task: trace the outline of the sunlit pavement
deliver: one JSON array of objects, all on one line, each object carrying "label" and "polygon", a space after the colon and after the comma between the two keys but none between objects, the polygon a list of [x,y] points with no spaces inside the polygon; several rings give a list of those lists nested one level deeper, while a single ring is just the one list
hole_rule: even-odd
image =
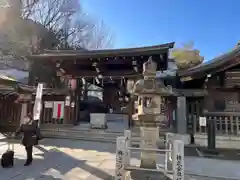
[{"label": "sunlit pavement", "polygon": [[[1,180],[75,180],[108,180],[112,179],[115,171],[115,147],[113,144],[81,141],[57,140],[45,139],[40,145],[34,149],[34,161],[32,165],[28,167],[24,167],[25,155],[24,147],[17,144],[15,146],[15,166],[10,169],[0,169]],[[204,159],[192,157],[185,158],[185,166],[186,173],[197,174],[202,176],[202,177],[194,175],[191,178],[187,175],[185,179],[207,180],[222,179],[240,179],[240,162],[234,161]],[[134,153],[131,162],[131,164],[135,165],[140,163],[137,157],[139,157],[139,153]],[[7,149],[7,145],[0,144],[0,153],[3,153]],[[157,161],[159,163],[164,163],[164,155],[159,155]],[[221,178],[212,178],[214,177],[223,177]]]},{"label": "sunlit pavement", "polygon": [[[114,145],[110,144],[95,143],[91,142],[87,142],[64,140],[44,140],[43,145],[34,148],[34,161],[32,165],[28,167],[24,167],[23,165],[26,157],[24,147],[15,143],[15,167],[8,169],[4,169],[0,168],[0,180],[43,180],[54,179],[61,180],[65,179],[72,180],[96,180],[101,179],[105,180],[112,179],[112,175],[114,174],[115,160],[115,149]],[[3,153],[7,149],[7,145],[0,145],[0,152]]]}]

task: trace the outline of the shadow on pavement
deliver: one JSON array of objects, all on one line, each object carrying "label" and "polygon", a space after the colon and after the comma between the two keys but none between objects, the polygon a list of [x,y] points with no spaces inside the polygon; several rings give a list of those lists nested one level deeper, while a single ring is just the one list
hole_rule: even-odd
[{"label": "shadow on pavement", "polygon": [[[105,172],[97,167],[100,165],[101,165],[101,163],[96,167],[94,167],[86,163],[86,160],[80,160],[66,154],[67,153],[61,152],[57,152],[58,154],[58,158],[62,158],[62,163],[59,163],[57,166],[53,167],[52,168],[56,171],[48,172],[48,176],[52,176],[58,179],[60,178],[61,179],[63,175],[66,179],[66,177],[70,179],[70,177],[74,177],[79,176],[79,179],[83,179],[82,178],[80,174],[84,172],[82,171],[85,171],[89,173],[89,175],[87,178],[87,180],[94,180],[99,179],[106,180],[110,180],[114,177],[113,176],[106,172]],[[43,147],[39,146],[35,147],[40,149],[39,150],[43,151],[47,152],[46,151]],[[69,166],[66,166],[66,164],[69,164]]]},{"label": "shadow on pavement", "polygon": [[116,149],[116,145],[111,143],[94,142],[94,143],[90,141],[71,140],[67,139],[68,140],[62,139],[47,139],[47,138],[40,142],[40,144],[47,146],[55,146],[59,148],[65,148],[76,149],[91,150],[95,150],[99,152],[105,152],[114,153],[115,155]]},{"label": "shadow on pavement", "polygon": [[24,164],[26,160],[26,158],[25,156],[20,158],[15,156],[14,159],[14,167],[10,168],[0,168],[1,180],[8,180],[13,179],[20,180],[19,176],[20,176],[27,173],[32,172],[30,173],[34,172],[32,170],[33,168],[41,166],[44,167],[42,164],[43,164],[44,159],[46,159],[45,155],[46,156],[47,156],[54,152],[49,152],[49,154],[43,154],[45,153],[40,154],[39,158],[34,158],[33,164],[31,166],[25,167]]},{"label": "shadow on pavement", "polygon": [[[26,159],[25,154],[19,156],[15,156],[14,162],[14,168],[5,168],[7,169],[0,168],[1,180],[24,180],[28,179],[41,180],[54,180],[52,179],[61,180],[70,179],[74,176],[76,179],[89,180],[94,180],[99,179],[106,180],[114,178],[109,174],[114,172],[108,173],[111,168],[102,170],[98,168],[101,164],[101,160],[97,165],[92,166],[87,160],[81,160],[73,157],[65,153],[60,151],[56,148],[48,150],[43,147],[42,145],[34,147],[41,151],[41,153],[33,154],[37,157],[35,157],[31,166],[25,167],[24,164]],[[77,145],[72,145],[69,142],[68,146],[66,145],[67,148],[84,148],[91,150],[89,146],[81,143],[81,145],[75,144]],[[106,147],[98,147],[99,150],[106,151]],[[51,146],[56,146],[52,144],[54,143],[47,142]],[[54,142],[57,146],[59,142]]]}]

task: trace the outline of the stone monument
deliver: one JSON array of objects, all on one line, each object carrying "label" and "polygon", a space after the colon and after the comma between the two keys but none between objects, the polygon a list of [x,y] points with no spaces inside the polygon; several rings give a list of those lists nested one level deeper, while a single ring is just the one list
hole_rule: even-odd
[{"label": "stone monument", "polygon": [[[150,57],[147,62],[143,64],[143,76],[144,78],[137,81],[134,87],[134,93],[138,98],[138,122],[140,129],[141,138],[140,147],[150,149],[157,149],[157,141],[159,138],[159,125],[161,121],[165,121],[165,117],[162,110],[164,105],[164,97],[172,95],[171,88],[166,88],[163,83],[156,81],[157,64],[153,61],[151,57]],[[156,169],[156,152],[152,151],[141,151],[141,163],[140,167],[150,169]]]}]

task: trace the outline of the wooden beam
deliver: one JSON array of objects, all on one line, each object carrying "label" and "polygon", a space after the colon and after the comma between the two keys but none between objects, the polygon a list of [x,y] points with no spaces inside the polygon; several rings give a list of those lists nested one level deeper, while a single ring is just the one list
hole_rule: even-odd
[{"label": "wooden beam", "polygon": [[[104,72],[101,72],[101,75],[104,77],[125,77],[123,76],[130,77],[135,76],[140,74],[133,70],[108,70]],[[74,77],[96,77],[100,74],[98,73],[94,70],[81,70],[75,71],[77,70],[67,71],[66,69],[66,75],[72,75]]]},{"label": "wooden beam", "polygon": [[[142,75],[140,74],[134,74],[130,75],[131,74],[127,75],[123,75],[125,76],[121,75],[111,76],[112,77],[115,79],[119,79],[123,77],[130,79],[137,79],[142,78]],[[88,78],[92,78],[97,76],[92,76],[88,75],[86,76],[73,76],[73,78],[81,78],[83,77]],[[111,77],[109,76],[102,76],[105,77]]]},{"label": "wooden beam", "polygon": [[207,90],[203,89],[177,89],[173,88],[173,92],[174,92],[176,96],[180,96],[193,97],[203,97],[207,95],[208,94]]}]

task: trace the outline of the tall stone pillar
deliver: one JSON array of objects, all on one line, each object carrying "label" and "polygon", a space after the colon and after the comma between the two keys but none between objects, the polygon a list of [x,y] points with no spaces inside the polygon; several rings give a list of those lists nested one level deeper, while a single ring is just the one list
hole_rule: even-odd
[{"label": "tall stone pillar", "polygon": [[187,121],[186,116],[187,118],[186,113],[186,97],[182,96],[181,97],[177,97],[177,133],[183,134],[187,133]]}]

